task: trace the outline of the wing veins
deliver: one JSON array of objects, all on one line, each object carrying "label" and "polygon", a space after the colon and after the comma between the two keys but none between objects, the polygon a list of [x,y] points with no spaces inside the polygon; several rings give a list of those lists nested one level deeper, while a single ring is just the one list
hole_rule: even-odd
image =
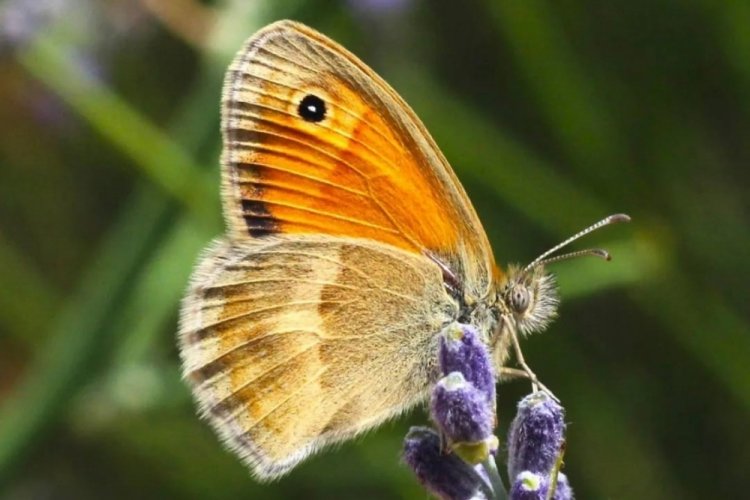
[{"label": "wing veins", "polygon": [[[272,250],[264,250],[252,253],[255,255],[270,255],[268,254],[303,256],[309,258],[315,258],[355,272],[357,274],[370,284],[370,289],[379,290],[385,293],[412,301],[418,301],[418,298],[400,293],[390,289],[378,283],[374,283],[372,277],[363,272],[359,269],[350,265],[344,263],[337,259],[330,258],[320,255],[310,254],[302,252],[286,251],[278,251]],[[251,267],[239,266],[239,262],[235,265],[239,269],[248,269]],[[385,252],[379,251],[383,255]]]},{"label": "wing veins", "polygon": [[309,280],[294,278],[270,278],[266,279],[261,279],[227,283],[223,283],[219,285],[212,285],[203,287],[203,290],[210,290],[219,289],[232,286],[237,286],[249,284],[254,284],[270,282],[289,282],[313,284],[318,284],[326,286],[337,286],[342,288],[357,289],[357,287],[324,281]]},{"label": "wing veins", "polygon": [[328,303],[337,304],[344,304],[349,302],[347,301],[330,301],[316,300],[314,301],[300,301],[288,302],[244,312],[240,314],[218,320],[212,323],[208,323],[203,325],[199,328],[191,332],[186,332],[187,334],[196,333],[207,329],[214,328],[223,324],[249,317],[257,314],[284,308],[291,306],[304,306],[324,304]]},{"label": "wing veins", "polygon": [[[289,101],[286,97],[276,93],[268,91],[259,87],[246,84],[242,86],[243,91],[255,92],[263,95],[267,97],[271,97],[279,101]],[[254,79],[288,89],[295,92],[297,89],[280,81],[242,71],[241,74]],[[398,150],[399,146],[393,142],[392,137],[384,133],[382,129],[374,126],[369,121],[368,123],[374,132],[375,132],[394,149]],[[334,108],[355,119],[361,119],[361,115],[354,112],[349,108],[341,105],[334,101],[328,103]],[[297,116],[290,113],[286,113],[295,117]],[[278,70],[280,68],[270,68]]]},{"label": "wing veins", "polygon": [[[302,145],[317,153],[331,158],[336,164],[340,164],[346,166],[366,180],[367,176],[362,172],[357,169],[337,156],[320,148],[314,143],[280,133],[268,130],[254,129],[251,130],[234,126],[234,130],[248,130],[255,134],[262,135],[269,135],[287,141]],[[236,147],[237,144],[242,145],[250,145],[250,149],[255,149],[256,142],[246,140],[233,139],[227,142],[231,147]],[[278,128],[284,128],[288,130],[295,130],[287,126],[281,126]],[[270,122],[275,124],[275,122]]]},{"label": "wing veins", "polygon": [[[374,157],[390,167],[392,170],[397,171],[392,163],[385,158],[382,154],[374,149],[368,144],[351,135],[343,133],[341,130],[319,122],[318,126],[347,140],[356,144],[365,149]],[[236,109],[231,111],[231,116],[237,118],[248,119],[248,118],[273,124],[281,128],[296,130],[282,122],[248,112],[242,111]],[[252,103],[246,101],[242,101],[244,104],[275,112],[297,119],[297,115],[291,113],[286,110],[262,104],[256,102]],[[373,129],[375,128],[368,121],[364,121],[361,116],[354,116],[359,120],[367,124]],[[389,144],[396,150],[403,149],[395,145]]]},{"label": "wing veins", "polygon": [[[306,347],[305,349],[278,363],[253,379],[246,381],[232,393],[218,401],[210,407],[210,411],[214,410],[218,407],[226,404],[232,398],[262,377],[266,375],[270,372],[284,365],[309,351],[318,345],[317,343]],[[230,407],[232,409],[222,421],[225,423],[236,418],[238,414],[245,410],[247,407],[246,401],[240,400],[238,404]],[[297,394],[297,390],[309,384],[312,380],[309,380],[297,388],[293,394]]]},{"label": "wing veins", "polygon": [[[285,203],[277,200],[265,199],[262,197],[256,197],[246,198],[263,202],[265,204],[278,206],[302,211],[351,223],[390,233],[400,233],[399,231],[365,221],[330,212],[324,211],[289,203]],[[280,217],[276,214],[273,214],[272,217],[278,220],[283,221],[288,219]]]},{"label": "wing veins", "polygon": [[[290,330],[270,331],[261,336],[255,337],[234,346],[231,349],[208,361],[199,367],[191,371],[188,376],[196,372],[200,371],[213,364],[223,361],[234,353],[242,349],[249,347],[253,344],[264,339],[275,336],[297,333],[311,333],[319,337],[319,332],[308,330],[297,330]],[[233,369],[228,367],[226,370],[219,371],[215,375],[200,382],[197,387],[202,388],[206,385],[210,384],[214,384],[226,378]],[[271,370],[290,360],[299,353],[296,353],[289,358],[270,368]],[[245,364],[240,365],[245,367]]]},{"label": "wing veins", "polygon": [[[306,179],[310,181],[346,191],[357,195],[369,197],[368,193],[347,187],[327,180],[312,176],[306,175],[296,171],[265,163],[261,163],[254,161],[252,165],[262,168],[282,172],[289,175]],[[309,164],[314,167],[318,167],[318,165],[313,164],[310,162]],[[238,182],[255,182],[253,181],[247,181],[243,180]]]}]

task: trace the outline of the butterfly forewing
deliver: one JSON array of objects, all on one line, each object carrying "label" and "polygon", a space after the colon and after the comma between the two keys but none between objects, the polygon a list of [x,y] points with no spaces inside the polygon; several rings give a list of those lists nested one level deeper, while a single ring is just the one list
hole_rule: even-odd
[{"label": "butterfly forewing", "polygon": [[[439,257],[471,286],[487,288],[494,263],[485,233],[468,198],[423,125],[393,89],[348,51],[311,29],[292,22],[281,22],[270,26],[248,41],[235,59],[225,81],[223,108],[225,212],[232,236],[238,239],[280,233],[308,233],[363,237],[418,253],[427,251]],[[325,108],[323,119],[310,121],[300,114],[301,104],[308,95],[319,98]]]}]

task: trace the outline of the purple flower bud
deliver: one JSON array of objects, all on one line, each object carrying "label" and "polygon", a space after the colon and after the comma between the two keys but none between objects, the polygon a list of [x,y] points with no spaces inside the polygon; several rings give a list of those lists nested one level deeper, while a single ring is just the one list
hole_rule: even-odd
[{"label": "purple flower bud", "polygon": [[[549,492],[550,483],[549,479],[540,474],[534,473],[530,471],[522,471],[516,478],[509,493],[510,500],[545,500]],[[573,492],[564,473],[559,473],[555,490],[551,500],[574,500]]]},{"label": "purple flower bud", "polygon": [[464,377],[468,381],[483,393],[494,408],[495,400],[495,376],[491,357],[485,344],[471,325],[457,324],[447,327],[440,340],[439,361],[443,376],[455,371],[460,372]]},{"label": "purple flower bud", "polygon": [[519,473],[514,482],[509,493],[510,500],[546,500],[549,485],[547,480],[544,476],[528,471],[523,471]]},{"label": "purple flower bud", "polygon": [[448,439],[450,443],[476,443],[483,442],[491,436],[494,425],[494,413],[483,393],[466,380],[462,374],[456,371],[451,373],[440,380],[433,390],[431,402],[431,414],[438,427]]},{"label": "purple flower bud", "polygon": [[568,479],[566,475],[562,473],[558,473],[556,486],[555,491],[553,496],[553,500],[574,500],[574,496],[573,491],[569,483]]},{"label": "purple flower bud", "polygon": [[548,476],[560,455],[564,440],[565,425],[563,408],[544,392],[536,392],[525,397],[519,402],[516,416],[510,425],[508,443],[508,469],[509,477],[516,478],[521,471],[528,471]]},{"label": "purple flower bud", "polygon": [[473,468],[454,454],[445,452],[441,448],[441,440],[437,433],[431,429],[423,427],[412,427],[405,438],[403,456],[404,460],[414,472],[420,482],[426,489],[439,498],[449,500],[457,500],[480,499],[486,498],[481,490],[481,478]]}]

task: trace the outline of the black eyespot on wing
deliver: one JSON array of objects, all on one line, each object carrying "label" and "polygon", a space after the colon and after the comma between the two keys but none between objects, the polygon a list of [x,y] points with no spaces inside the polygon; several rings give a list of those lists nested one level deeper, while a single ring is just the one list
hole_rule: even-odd
[{"label": "black eyespot on wing", "polygon": [[327,110],[325,102],[319,97],[312,94],[308,94],[303,98],[298,107],[298,113],[305,121],[316,123],[321,121],[325,118]]}]

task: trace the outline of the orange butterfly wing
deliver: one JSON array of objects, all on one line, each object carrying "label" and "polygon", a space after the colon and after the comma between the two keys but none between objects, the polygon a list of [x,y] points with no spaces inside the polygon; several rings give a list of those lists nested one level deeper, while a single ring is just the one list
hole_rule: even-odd
[{"label": "orange butterfly wing", "polygon": [[251,39],[235,58],[225,81],[222,110],[224,210],[231,238],[266,237],[279,233],[309,233],[364,238],[381,242],[416,253],[428,254],[461,279],[470,295],[482,295],[490,285],[495,264],[485,232],[460,183],[419,119],[394,90],[356,57],[322,35],[302,25],[283,20],[264,29]]}]

